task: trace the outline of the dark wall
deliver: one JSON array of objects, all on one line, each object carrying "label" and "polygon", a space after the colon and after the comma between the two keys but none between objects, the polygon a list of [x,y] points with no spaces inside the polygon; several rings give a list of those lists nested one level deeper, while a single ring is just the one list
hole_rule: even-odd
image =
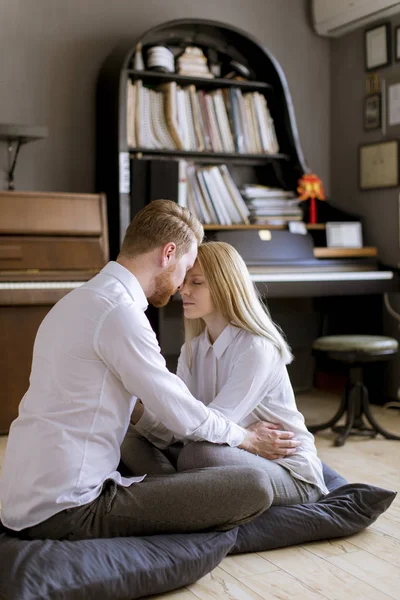
[{"label": "dark wall", "polygon": [[[367,73],[364,66],[364,27],[332,42],[331,83],[331,182],[332,200],[337,206],[355,213],[364,219],[364,230],[365,244],[377,245],[381,259],[384,263],[396,266],[400,262],[398,188],[382,190],[360,191],[358,184],[358,149],[361,144],[390,139],[399,135],[399,128],[387,128],[384,134],[381,129],[366,132],[363,128],[363,101],[366,94],[366,81]],[[400,76],[400,62],[393,62],[390,66],[377,70],[381,80],[396,75]],[[400,25],[400,14],[391,20],[394,35],[394,25]]]},{"label": "dark wall", "polygon": [[[316,36],[309,25],[306,0],[155,0],[145,2],[137,0],[0,0],[0,122],[48,125],[49,139],[29,144],[22,149],[16,172],[16,186],[20,189],[83,192],[94,192],[95,120],[95,88],[98,71],[104,59],[121,40],[135,40],[146,30],[164,21],[180,18],[202,18],[219,20],[241,28],[260,40],[277,58],[286,74],[293,99],[302,146],[309,165],[329,184],[329,118],[330,96],[329,66],[330,42]],[[0,146],[0,187],[5,183],[6,149],[4,142]]]},{"label": "dark wall", "polygon": [[[374,130],[366,133],[363,128],[363,103],[366,92],[366,77],[364,53],[364,32],[367,27],[363,27],[340,38],[333,40],[331,50],[331,196],[333,203],[343,209],[359,215],[363,222],[364,245],[373,245],[378,247],[380,260],[385,264],[396,267],[400,265],[399,187],[381,190],[360,191],[358,184],[358,149],[361,144],[399,137],[399,127]],[[388,394],[395,398],[400,387],[400,359],[394,360],[388,374]],[[393,62],[390,66],[376,70],[381,81],[394,76],[400,76],[400,62]],[[385,333],[399,339],[398,322],[385,311]],[[400,14],[390,19],[393,42],[395,26],[400,25]],[[395,294],[388,299],[400,313],[400,301]],[[368,28],[375,24],[371,23]]]}]

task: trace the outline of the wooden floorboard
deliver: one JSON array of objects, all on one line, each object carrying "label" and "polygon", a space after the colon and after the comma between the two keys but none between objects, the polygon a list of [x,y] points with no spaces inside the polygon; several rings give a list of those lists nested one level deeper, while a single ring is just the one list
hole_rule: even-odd
[{"label": "wooden floorboard", "polygon": [[[254,554],[247,554],[228,557],[212,572],[187,588],[160,595],[149,597],[153,600],[258,600],[262,599],[297,600],[379,600],[400,598],[400,493],[389,509],[367,530],[349,537],[313,543]],[[328,430],[316,434],[316,442],[320,458],[351,482],[363,482],[400,491],[400,441],[385,440],[380,435],[373,440],[351,436],[343,447],[333,447],[334,434]],[[297,402],[308,424],[322,422],[334,414],[339,399],[331,394],[315,393],[298,395]],[[400,410],[373,406],[373,411],[383,426],[400,436]],[[0,439],[0,473],[7,439],[3,435]]]}]

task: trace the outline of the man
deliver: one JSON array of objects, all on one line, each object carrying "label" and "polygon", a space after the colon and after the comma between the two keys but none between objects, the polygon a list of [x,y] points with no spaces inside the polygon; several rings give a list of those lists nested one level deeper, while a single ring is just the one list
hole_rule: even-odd
[{"label": "man", "polygon": [[160,200],[151,203],[137,215],[129,226],[117,262],[111,262],[95,277],[60,300],[41,323],[35,341],[29,389],[20,403],[19,415],[10,429],[0,490],[3,526],[23,538],[78,539],[220,529],[227,529],[252,518],[264,510],[268,484],[260,471],[234,467],[198,470],[171,475],[123,478],[117,470],[121,443],[126,433],[133,408],[138,397],[172,431],[191,440],[206,440],[217,444],[226,443],[266,457],[276,454],[283,456],[295,451],[297,445],[290,432],[277,432],[261,422],[246,431],[193,398],[181,380],[167,370],[154,333],[144,313],[148,300],[156,307],[164,306],[183,281],[187,270],[193,266],[203,234],[202,225],[187,210],[170,201]]}]

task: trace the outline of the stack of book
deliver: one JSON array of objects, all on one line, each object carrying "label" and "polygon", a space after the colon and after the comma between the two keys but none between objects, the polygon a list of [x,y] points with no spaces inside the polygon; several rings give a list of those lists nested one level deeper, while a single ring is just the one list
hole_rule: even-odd
[{"label": "stack of book", "polygon": [[196,215],[203,224],[219,224],[223,225],[242,224],[249,224],[249,210],[232,178],[226,165],[201,167],[185,161],[180,161],[179,168],[179,193],[178,202]]},{"label": "stack of book", "polygon": [[243,93],[239,88],[219,89],[209,92],[199,90],[193,85],[182,87],[173,82],[164,83],[153,90],[144,86],[142,80],[128,81],[127,92],[127,139],[129,148],[167,149],[172,150],[220,152],[250,154],[276,154],[279,149],[274,127],[265,96],[258,92]]},{"label": "stack of book", "polygon": [[242,190],[242,194],[248,207],[250,215],[250,221],[255,224],[276,225],[285,225],[291,221],[301,221],[303,218],[303,214],[299,205],[299,201],[295,194],[291,191],[259,185],[250,185],[243,186]]},{"label": "stack of book", "polygon": [[208,67],[207,60],[201,48],[190,46],[188,46],[182,54],[177,58],[177,70],[180,75],[210,78],[214,78]]}]

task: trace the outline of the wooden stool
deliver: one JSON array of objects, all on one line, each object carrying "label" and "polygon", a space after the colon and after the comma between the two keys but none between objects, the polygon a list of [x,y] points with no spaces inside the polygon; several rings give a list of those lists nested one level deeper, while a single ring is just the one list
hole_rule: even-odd
[{"label": "wooden stool", "polygon": [[[389,439],[400,440],[400,436],[394,435],[382,428],[376,421],[371,412],[368,392],[363,379],[363,369],[365,364],[380,361],[388,361],[398,350],[398,342],[393,338],[381,336],[355,335],[336,335],[321,337],[315,340],[312,347],[313,353],[316,357],[320,356],[347,364],[348,369],[345,389],[337,413],[328,421],[322,424],[309,426],[309,431],[313,433],[331,427],[334,431],[339,433],[334,442],[334,446],[342,446],[350,434],[375,436],[379,433]],[[335,426],[335,425],[347,410],[345,426]],[[367,426],[362,419],[363,413],[372,427]]]}]

